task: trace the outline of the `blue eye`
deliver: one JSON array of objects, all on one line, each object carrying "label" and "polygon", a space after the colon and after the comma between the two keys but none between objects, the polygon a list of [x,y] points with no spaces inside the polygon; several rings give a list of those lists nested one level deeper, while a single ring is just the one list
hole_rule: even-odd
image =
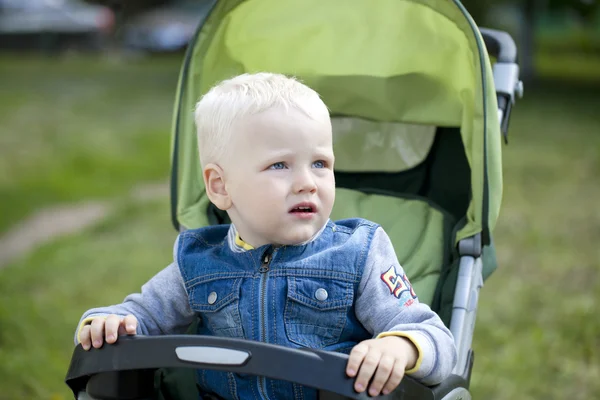
[{"label": "blue eye", "polygon": [[269,169],[276,170],[284,169],[285,168],[285,164],[282,162],[278,162],[273,164],[269,167]]},{"label": "blue eye", "polygon": [[321,169],[326,167],[326,162],[322,160],[318,160],[318,161],[313,162],[313,167],[316,168]]}]

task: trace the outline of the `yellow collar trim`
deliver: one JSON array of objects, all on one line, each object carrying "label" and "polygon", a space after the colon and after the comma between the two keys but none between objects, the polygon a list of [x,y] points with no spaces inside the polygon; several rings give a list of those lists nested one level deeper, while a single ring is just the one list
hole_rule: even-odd
[{"label": "yellow collar trim", "polygon": [[238,247],[239,246],[245,250],[254,250],[254,247],[242,240],[237,231],[236,233],[235,239],[235,243]]}]

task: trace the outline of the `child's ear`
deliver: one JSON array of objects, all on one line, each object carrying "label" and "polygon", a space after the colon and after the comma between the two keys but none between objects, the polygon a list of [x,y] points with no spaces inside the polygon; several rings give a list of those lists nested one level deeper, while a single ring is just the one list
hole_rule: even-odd
[{"label": "child's ear", "polygon": [[225,211],[232,206],[232,202],[226,188],[223,170],[217,164],[209,163],[203,168],[203,175],[207,194],[211,202],[220,209]]}]

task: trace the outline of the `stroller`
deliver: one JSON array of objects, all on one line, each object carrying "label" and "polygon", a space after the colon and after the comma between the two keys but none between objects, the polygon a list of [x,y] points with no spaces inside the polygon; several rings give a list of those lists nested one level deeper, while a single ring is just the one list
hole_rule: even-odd
[{"label": "stroller", "polygon": [[[398,256],[422,302],[429,304],[454,334],[459,358],[451,376],[440,384],[429,388],[406,376],[397,390],[381,399],[470,399],[469,384],[474,357],[471,345],[480,288],[496,267],[492,232],[499,213],[502,188],[501,155],[502,134],[506,138],[511,109],[516,97],[522,95],[514,41],[506,33],[478,28],[458,0],[379,0],[376,7],[368,0],[312,0],[292,1],[270,0],[222,0],[214,3],[187,50],[180,77],[173,124],[171,198],[172,223],[179,230],[229,222],[225,214],[212,205],[205,194],[198,157],[192,109],[197,99],[218,81],[244,72],[271,71],[297,76],[319,93],[331,111],[336,159],[336,201],[331,220],[360,216],[381,224],[392,240]],[[319,399],[368,398],[368,394],[356,394],[344,372],[347,355],[320,351],[291,349],[264,343],[225,338],[184,335],[177,336],[124,338],[115,344],[85,352],[77,346],[66,379],[76,398],[112,399],[197,398],[193,369],[204,368],[251,374],[292,381],[319,389]]]}]

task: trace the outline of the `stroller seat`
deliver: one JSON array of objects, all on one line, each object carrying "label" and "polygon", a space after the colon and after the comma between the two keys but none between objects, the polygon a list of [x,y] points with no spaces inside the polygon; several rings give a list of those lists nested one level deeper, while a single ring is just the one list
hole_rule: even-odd
[{"label": "stroller seat", "polygon": [[[434,125],[375,121],[357,117],[333,116],[332,120],[335,160],[335,171],[337,184],[336,199],[331,217],[333,221],[347,218],[358,217],[373,221],[381,225],[392,241],[399,261],[413,284],[420,301],[438,309],[435,297],[441,273],[451,263],[452,234],[457,218],[428,197],[429,187],[435,161],[440,162],[440,145],[436,145],[436,135],[451,135],[451,132],[440,130]],[[459,185],[454,185],[455,190],[446,192],[446,203],[461,189]],[[453,163],[455,169],[460,158],[454,154]],[[466,196],[463,201],[466,208]]]},{"label": "stroller seat", "polygon": [[429,124],[417,124],[368,120],[364,118],[333,115],[332,120],[334,148],[335,155],[336,199],[331,217],[333,221],[355,217],[360,217],[379,223],[391,239],[399,261],[414,287],[420,301],[431,306],[448,326],[451,320],[454,281],[446,279],[459,259],[455,250],[455,238],[459,220],[466,212],[470,199],[470,169],[464,153],[460,129],[439,127]]}]

